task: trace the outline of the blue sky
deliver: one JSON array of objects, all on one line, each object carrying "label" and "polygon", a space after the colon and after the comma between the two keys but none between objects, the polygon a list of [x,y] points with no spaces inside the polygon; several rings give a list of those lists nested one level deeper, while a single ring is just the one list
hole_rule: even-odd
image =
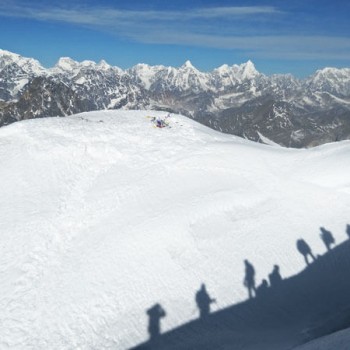
[{"label": "blue sky", "polygon": [[252,60],[258,70],[266,74],[279,73],[291,73],[301,77],[311,74],[317,69],[328,66],[339,67],[350,67],[350,2],[346,0],[330,1],[321,0],[237,1],[175,0],[171,1],[159,0],[131,0],[127,1],[109,0],[50,0],[0,0],[0,48],[38,59],[46,67],[53,66],[60,56],[68,56],[80,61],[86,59],[97,61],[104,59],[109,63],[125,69],[139,63],[158,64],[180,66],[188,59],[200,70],[209,71],[223,64],[237,64]]}]

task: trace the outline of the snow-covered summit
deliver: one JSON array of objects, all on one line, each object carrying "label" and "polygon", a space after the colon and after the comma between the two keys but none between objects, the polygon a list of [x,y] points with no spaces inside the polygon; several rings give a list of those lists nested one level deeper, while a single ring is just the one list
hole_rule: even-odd
[{"label": "snow-covered summit", "polygon": [[61,57],[56,64],[54,68],[61,70],[64,72],[71,72],[79,66],[79,63],[69,57]]},{"label": "snow-covered summit", "polygon": [[338,243],[345,239],[344,228],[349,219],[350,195],[350,143],[346,141],[306,150],[295,150],[263,145],[217,132],[180,115],[173,115],[168,119],[170,128],[156,129],[149,116],[164,117],[165,112],[120,110],[84,113],[65,118],[47,118],[18,122],[0,129],[0,206],[0,302],[1,346],[13,349],[127,349],[147,339],[147,308],[159,302],[168,313],[162,322],[163,332],[198,317],[193,296],[202,283],[206,283],[209,293],[219,301],[214,311],[246,299],[248,293],[242,284],[244,269],[243,259],[248,259],[255,266],[257,284],[270,273],[274,264],[279,264],[283,278],[304,269],[305,261],[295,248],[296,239],[303,237],[310,245],[315,255],[325,253],[325,248],[318,234],[319,227],[324,226],[332,231]]},{"label": "snow-covered summit", "polygon": [[307,79],[307,83],[311,89],[316,90],[321,90],[346,96],[350,94],[350,68],[335,68],[328,67],[318,70],[316,73]]},{"label": "snow-covered summit", "polygon": [[10,51],[0,49],[0,70],[5,68],[7,66],[13,64],[15,64],[25,72],[29,74],[39,74],[43,73],[44,69],[40,63],[40,62],[32,58],[27,58],[15,53],[10,52]]},{"label": "snow-covered summit", "polygon": [[219,67],[214,69],[214,71],[216,71],[224,74],[230,71],[230,68],[228,64],[224,64]]},{"label": "snow-covered summit", "polygon": [[338,68],[330,67],[326,67],[324,68],[316,71],[316,72],[313,77],[314,80],[318,80],[326,77],[331,78],[331,77],[340,79],[343,77],[349,76],[348,75],[350,71],[350,68]]},{"label": "snow-covered summit", "polygon": [[105,60],[102,59],[97,65],[100,69],[107,70],[112,68],[112,66],[108,64]]},{"label": "snow-covered summit", "polygon": [[17,54],[4,50],[0,50],[0,101],[4,100],[7,101],[15,99],[17,96],[28,83],[30,79],[40,76],[46,75],[46,69],[35,59],[23,57]]},{"label": "snow-covered summit", "polygon": [[245,63],[239,65],[235,64],[231,66],[225,64],[213,70],[211,78],[216,87],[220,90],[224,90],[233,86],[241,84],[245,81],[251,81],[254,86],[256,84],[255,79],[262,75],[256,69],[254,64],[250,60]]},{"label": "snow-covered summit", "polygon": [[83,70],[89,69],[99,71],[97,70],[107,71],[111,69],[119,73],[124,72],[118,67],[114,67],[110,65],[104,60],[101,60],[98,64],[94,61],[90,60],[86,60],[79,62],[74,60],[69,57],[61,57],[58,61],[54,67],[49,70],[52,74],[58,73],[69,74],[75,73],[76,74]]},{"label": "snow-covered summit", "polygon": [[186,69],[197,70],[193,65],[190,60],[186,60],[185,63],[179,68]]},{"label": "snow-covered summit", "polygon": [[187,60],[179,69],[177,69],[172,83],[173,83],[176,88],[180,88],[182,90],[205,91],[210,89],[209,84],[209,77],[207,73],[200,72],[199,70],[192,65],[191,61]]},{"label": "snow-covered summit", "polygon": [[140,63],[131,68],[127,70],[128,74],[136,81],[141,81],[141,82],[146,89],[149,89],[155,81],[158,73],[162,71],[167,70],[167,67],[161,65],[151,66],[147,64],[143,63]]},{"label": "snow-covered summit", "polygon": [[246,63],[241,65],[240,67],[241,71],[241,75],[242,79],[249,79],[253,78],[260,73],[256,70],[255,66],[252,61],[248,60]]}]

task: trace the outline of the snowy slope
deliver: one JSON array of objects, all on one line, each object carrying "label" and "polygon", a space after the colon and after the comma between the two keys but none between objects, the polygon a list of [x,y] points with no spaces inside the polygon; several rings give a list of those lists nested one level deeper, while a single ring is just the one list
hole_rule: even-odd
[{"label": "snowy slope", "polygon": [[170,118],[171,128],[155,129],[146,115],[161,116],[163,112],[131,111],[106,111],[86,113],[66,118],[50,118],[20,122],[0,129],[0,206],[0,303],[0,349],[126,349],[147,339],[147,318],[144,311],[158,301],[165,309],[168,315],[162,322],[162,330],[168,330],[197,317],[193,296],[202,282],[206,283],[209,293],[218,300],[218,309],[246,299],[247,293],[242,284],[244,272],[243,259],[249,259],[256,268],[258,283],[270,272],[274,264],[279,264],[284,278],[304,269],[305,263],[295,248],[295,241],[302,236],[311,246],[315,254],[322,254],[326,251],[319,237],[319,227],[324,226],[332,231],[338,243],[346,239],[344,228],[349,221],[350,197],[350,142],[345,141],[308,150],[293,150],[259,144],[216,132],[182,116],[175,115]]}]

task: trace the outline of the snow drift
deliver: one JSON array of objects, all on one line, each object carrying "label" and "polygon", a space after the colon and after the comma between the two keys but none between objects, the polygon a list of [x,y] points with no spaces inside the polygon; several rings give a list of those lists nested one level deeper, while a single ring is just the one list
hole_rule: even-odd
[{"label": "snow drift", "polygon": [[0,349],[126,349],[144,341],[148,338],[146,309],[158,302],[166,309],[167,316],[162,323],[163,332],[198,317],[193,297],[202,282],[206,283],[209,293],[218,300],[217,308],[221,309],[247,298],[247,292],[242,284],[244,273],[243,259],[249,259],[256,268],[258,283],[270,273],[274,264],[279,264],[284,278],[304,269],[305,262],[294,246],[297,238],[304,238],[316,254],[324,254],[325,248],[319,237],[319,227],[323,226],[332,231],[337,243],[346,239],[345,226],[349,222],[350,196],[350,142],[345,141],[308,150],[294,150],[258,144],[229,135],[221,134],[179,115],[172,115],[169,128],[156,129],[147,117],[165,114],[161,112],[133,111],[107,111],[86,113],[66,118],[52,118],[19,122],[0,130],[0,233],[0,322],[1,328]]}]

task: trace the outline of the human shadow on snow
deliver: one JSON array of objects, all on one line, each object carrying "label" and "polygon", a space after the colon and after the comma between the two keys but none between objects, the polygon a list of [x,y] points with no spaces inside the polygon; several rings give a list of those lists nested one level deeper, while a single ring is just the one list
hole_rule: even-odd
[{"label": "human shadow on snow", "polygon": [[[308,248],[304,249],[297,242],[297,248],[304,258],[306,263],[306,268],[298,274],[283,280],[278,264],[274,266],[268,277],[269,283],[266,278],[256,288],[255,283],[255,270],[253,266],[248,260],[244,260],[245,270],[244,284],[248,290],[248,300],[216,312],[210,314],[210,304],[216,301],[210,297],[204,283],[195,295],[195,299],[200,312],[200,317],[166,333],[160,334],[159,321],[163,316],[158,316],[157,321],[149,321],[150,340],[132,349],[135,350],[157,350],[161,349],[178,350],[186,349],[196,350],[229,349],[260,350],[279,350],[290,349],[316,338],[350,327],[350,239],[332,249],[326,245],[327,250],[324,255],[315,257],[307,243],[301,239]],[[350,236],[350,225],[346,225],[346,233]],[[312,258],[312,262],[308,259],[308,255]],[[152,326],[153,322],[158,326]]]}]

